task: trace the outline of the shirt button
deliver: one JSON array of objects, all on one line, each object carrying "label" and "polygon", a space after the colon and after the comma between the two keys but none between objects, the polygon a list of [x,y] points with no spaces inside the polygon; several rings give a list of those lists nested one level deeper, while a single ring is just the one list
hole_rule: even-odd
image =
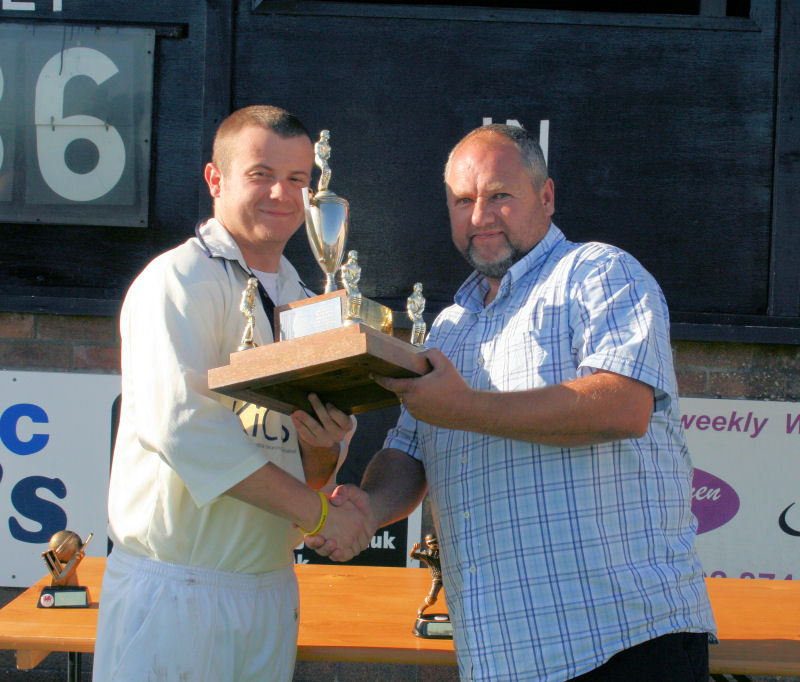
[{"label": "shirt button", "polygon": [[483,366],[484,364],[484,359],[481,357],[479,357],[477,361],[477,365],[479,366]]},{"label": "shirt button", "polygon": [[470,513],[469,511],[465,511],[463,514],[463,516],[465,519],[469,519],[470,517]]},{"label": "shirt button", "polygon": [[468,460],[469,459],[465,456],[462,456],[461,458],[461,462],[464,464],[466,464]]},{"label": "shirt button", "polygon": [[469,571],[470,573],[475,574],[477,571],[476,567],[474,566],[470,566]]}]

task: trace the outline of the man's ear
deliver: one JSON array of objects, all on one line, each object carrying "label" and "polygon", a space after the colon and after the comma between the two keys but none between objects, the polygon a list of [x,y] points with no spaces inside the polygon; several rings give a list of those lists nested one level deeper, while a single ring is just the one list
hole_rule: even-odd
[{"label": "man's ear", "polygon": [[221,193],[222,174],[218,167],[212,161],[206,164],[204,171],[204,178],[209,188],[209,192],[212,198],[218,198]]},{"label": "man's ear", "polygon": [[555,198],[554,193],[555,193],[553,180],[549,177],[544,184],[540,192],[540,197],[546,214],[552,216],[555,211]]}]

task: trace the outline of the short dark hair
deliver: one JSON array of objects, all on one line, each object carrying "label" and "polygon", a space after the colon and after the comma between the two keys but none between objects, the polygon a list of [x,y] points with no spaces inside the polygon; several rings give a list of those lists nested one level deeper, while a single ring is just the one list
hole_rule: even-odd
[{"label": "short dark hair", "polygon": [[220,170],[224,174],[229,169],[230,161],[230,139],[246,126],[253,125],[273,131],[282,138],[290,138],[304,136],[311,140],[310,134],[299,118],[285,110],[276,106],[264,105],[252,105],[240,109],[230,114],[218,127],[213,144],[212,161]]},{"label": "short dark hair", "polygon": [[467,134],[454,146],[449,155],[444,171],[444,177],[446,178],[450,169],[453,157],[463,144],[474,137],[481,135],[500,135],[510,140],[518,150],[528,173],[535,187],[540,188],[546,182],[549,176],[546,162],[541,148],[538,141],[527,130],[520,126],[503,124],[489,124],[474,129]]}]

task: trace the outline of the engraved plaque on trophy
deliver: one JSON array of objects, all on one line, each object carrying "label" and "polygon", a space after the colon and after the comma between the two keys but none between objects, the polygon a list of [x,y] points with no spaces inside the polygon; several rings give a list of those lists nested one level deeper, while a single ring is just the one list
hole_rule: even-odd
[{"label": "engraved plaque on trophy", "polygon": [[360,277],[360,267],[357,261],[358,255],[356,251],[349,251],[347,262],[340,269],[342,282],[345,288],[328,292],[318,296],[300,300],[277,308],[274,338],[279,341],[285,341],[343,326],[358,324],[363,324],[387,334],[393,334],[393,315],[391,309],[361,295],[357,285]]},{"label": "engraved plaque on trophy", "polygon": [[[411,344],[401,339],[391,309],[363,296],[359,288],[361,273],[357,250],[350,250],[345,261],[345,244],[349,228],[349,203],[330,190],[330,132],[324,129],[314,147],[316,165],[321,169],[316,193],[303,189],[307,237],[313,254],[325,277],[325,293],[275,308],[274,343],[256,348],[252,342],[254,300],[249,286],[243,293],[241,307],[246,323],[238,353],[231,353],[229,365],[208,371],[208,387],[223,394],[289,414],[298,409],[313,411],[306,395],[312,392],[347,413],[353,414],[398,404],[395,394],[377,385],[371,378],[372,374],[399,377],[420,376],[430,370],[423,346],[425,327],[422,317],[425,303],[420,282],[408,300],[407,312],[411,322]],[[343,288],[336,288],[337,273]]]},{"label": "engraved plaque on trophy", "polygon": [[89,606],[90,601],[87,587],[78,584],[77,568],[85,555],[85,549],[94,534],[89,535],[84,543],[75,532],[64,530],[54,534],[49,543],[49,549],[41,554],[52,577],[51,586],[42,588],[37,605],[40,608],[85,608]]}]

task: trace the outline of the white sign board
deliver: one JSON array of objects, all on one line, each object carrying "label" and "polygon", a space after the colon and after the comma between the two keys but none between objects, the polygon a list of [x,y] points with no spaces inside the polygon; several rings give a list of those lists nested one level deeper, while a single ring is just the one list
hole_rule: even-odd
[{"label": "white sign board", "polygon": [[682,398],[680,404],[683,425],[695,469],[692,508],[699,521],[697,547],[706,575],[713,577],[776,579],[800,579],[800,403]]},{"label": "white sign board", "polygon": [[0,490],[0,544],[4,549],[0,558],[0,586],[28,587],[48,572],[41,555],[53,534],[65,528],[74,531],[83,539],[95,533],[85,553],[90,556],[105,556],[107,548],[107,499],[113,402],[120,393],[120,377],[115,375],[12,371],[0,371]]},{"label": "white sign board", "polygon": [[[112,406],[120,391],[119,375],[8,371],[0,371],[0,513],[5,522],[0,524],[0,541],[5,549],[0,560],[0,585],[27,587],[47,573],[41,555],[53,533],[66,527],[83,537],[95,533],[86,553],[91,556],[105,556],[107,546],[106,509],[112,426]],[[692,507],[699,521],[697,544],[705,572],[712,577],[800,579],[800,403],[684,398],[680,402],[683,424],[695,468]],[[420,534],[420,509],[410,518],[403,553]],[[395,538],[384,533],[374,537],[372,549],[395,549]]]},{"label": "white sign board", "polygon": [[[0,513],[7,522],[0,524],[0,542],[5,549],[0,558],[0,586],[28,587],[46,574],[48,569],[41,556],[53,534],[64,528],[75,531],[84,541],[89,533],[95,533],[86,551],[88,556],[105,556],[107,549],[107,501],[111,448],[113,403],[120,393],[120,376],[113,375],[14,371],[0,370]],[[420,565],[409,557],[413,542],[421,536],[421,510],[418,506],[408,520],[377,531],[363,557],[375,565]],[[299,551],[296,561],[307,562],[314,553]]]}]

